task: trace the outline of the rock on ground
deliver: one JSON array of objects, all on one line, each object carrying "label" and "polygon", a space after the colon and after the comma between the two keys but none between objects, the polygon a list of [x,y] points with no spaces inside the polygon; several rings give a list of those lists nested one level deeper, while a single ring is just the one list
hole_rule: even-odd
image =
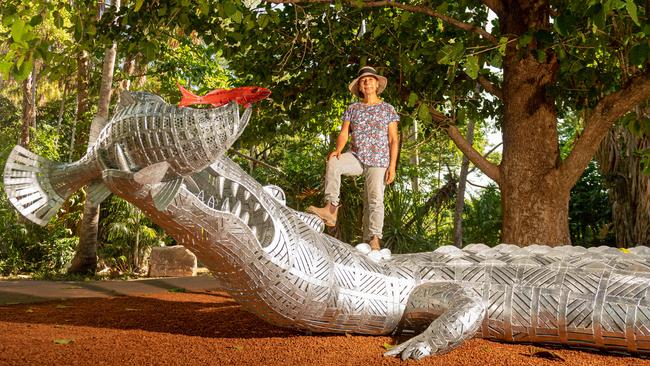
[{"label": "rock on ground", "polygon": [[156,247],[152,249],[149,266],[149,277],[171,277],[196,276],[197,272],[197,259],[195,255],[181,245],[166,247]]}]

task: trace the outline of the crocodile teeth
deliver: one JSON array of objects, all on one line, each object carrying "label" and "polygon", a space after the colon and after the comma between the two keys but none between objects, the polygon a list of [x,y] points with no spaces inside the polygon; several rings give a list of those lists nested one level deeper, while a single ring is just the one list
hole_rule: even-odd
[{"label": "crocodile teeth", "polygon": [[253,207],[253,211],[256,211],[260,209],[261,205],[259,202],[255,202]]},{"label": "crocodile teeth", "polygon": [[208,200],[207,204],[210,208],[214,209],[215,205],[215,200],[214,196],[210,196],[210,198]]},{"label": "crocodile teeth", "polygon": [[253,226],[250,228],[254,235],[255,236],[257,236],[257,232],[258,230],[256,226]]},{"label": "crocodile teeth", "polygon": [[268,212],[264,212],[263,215],[263,217],[262,221],[265,222],[268,220],[269,216]]},{"label": "crocodile teeth", "polygon": [[241,202],[237,200],[233,208],[232,213],[238,217],[241,211],[242,206]]},{"label": "crocodile teeth", "polygon": [[229,211],[230,209],[230,205],[229,200],[227,197],[223,202],[221,208],[222,211]]},{"label": "crocodile teeth", "polygon": [[242,221],[246,224],[248,224],[250,216],[248,212],[244,212],[240,217]]},{"label": "crocodile teeth", "polygon": [[231,181],[231,186],[232,196],[236,196],[240,186],[239,183],[233,181],[232,183]]},{"label": "crocodile teeth", "polygon": [[248,190],[245,190],[244,193],[244,199],[247,200],[250,198],[251,194]]}]

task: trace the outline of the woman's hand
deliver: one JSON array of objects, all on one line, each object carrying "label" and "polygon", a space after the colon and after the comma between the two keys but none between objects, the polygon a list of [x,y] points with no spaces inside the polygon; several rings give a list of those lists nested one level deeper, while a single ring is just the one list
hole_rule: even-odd
[{"label": "woman's hand", "polygon": [[332,157],[336,157],[338,160],[342,152],[335,150],[328,154],[327,161],[329,161]]},{"label": "woman's hand", "polygon": [[385,173],[385,183],[386,185],[390,184],[395,180],[396,172],[395,167],[391,166],[389,166]]}]

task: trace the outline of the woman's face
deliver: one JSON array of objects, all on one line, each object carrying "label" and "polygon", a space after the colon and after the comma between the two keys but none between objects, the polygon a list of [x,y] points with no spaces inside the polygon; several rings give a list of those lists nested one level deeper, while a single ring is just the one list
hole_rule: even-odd
[{"label": "woman's face", "polygon": [[372,76],[363,76],[359,81],[359,89],[363,94],[365,96],[376,94],[378,86],[378,82],[376,78]]}]

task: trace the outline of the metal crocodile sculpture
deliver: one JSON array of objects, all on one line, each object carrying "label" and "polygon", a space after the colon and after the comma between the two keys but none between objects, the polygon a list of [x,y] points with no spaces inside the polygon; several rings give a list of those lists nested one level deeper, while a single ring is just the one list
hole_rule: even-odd
[{"label": "metal crocodile sculpture", "polygon": [[[345,332],[381,335],[413,332],[412,337],[384,354],[416,359],[448,352],[474,336],[511,342],[547,343],[627,353],[639,356],[650,356],[650,247],[630,248],[627,254],[614,248],[600,248],[530,246],[524,248],[503,244],[493,248],[478,243],[461,249],[445,245],[434,252],[383,256],[376,252],[367,253],[362,244],[356,248],[322,233],[323,224],[318,218],[286,207],[282,190],[274,186],[262,186],[222,153],[209,167],[185,175],[173,198],[161,209],[156,200],[167,187],[164,179],[171,165],[164,160],[135,170],[124,166],[102,169],[102,180],[109,190],[138,207],[177,241],[193,252],[225,285],[228,292],[247,310],[274,325],[316,332]],[[20,170],[17,163],[5,169],[5,179]],[[233,129],[244,128],[246,123],[237,122]],[[223,152],[230,146],[218,146]]]}]

